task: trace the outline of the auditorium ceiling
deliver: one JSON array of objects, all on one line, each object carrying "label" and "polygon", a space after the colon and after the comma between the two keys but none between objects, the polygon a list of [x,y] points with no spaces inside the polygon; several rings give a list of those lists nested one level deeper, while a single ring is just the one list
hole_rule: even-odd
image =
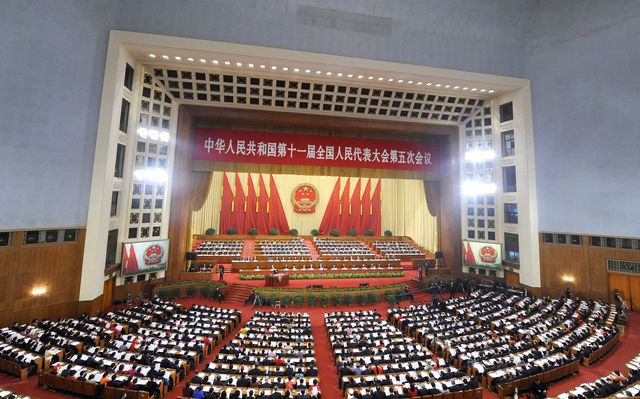
[{"label": "auditorium ceiling", "polygon": [[[256,48],[264,54],[257,54],[253,46],[249,52],[243,45],[221,44],[220,51],[187,50],[168,47],[129,45],[131,54],[144,64],[146,84],[156,83],[163,85],[180,104],[221,107],[397,121],[454,126],[460,125],[483,108],[487,101],[501,93],[512,91],[513,87],[497,80],[493,82],[484,75],[377,61],[371,61],[309,53],[302,53],[266,48]],[[286,57],[277,57],[282,52],[286,52]],[[478,80],[468,79],[477,75]]]}]

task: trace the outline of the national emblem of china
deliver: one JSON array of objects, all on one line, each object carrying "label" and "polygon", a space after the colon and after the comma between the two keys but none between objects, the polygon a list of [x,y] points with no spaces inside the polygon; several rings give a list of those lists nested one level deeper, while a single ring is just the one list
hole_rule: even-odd
[{"label": "national emblem of china", "polygon": [[316,188],[312,185],[307,183],[297,185],[292,194],[291,200],[294,208],[294,212],[301,213],[311,213],[315,212],[315,207],[318,201],[318,193]]}]

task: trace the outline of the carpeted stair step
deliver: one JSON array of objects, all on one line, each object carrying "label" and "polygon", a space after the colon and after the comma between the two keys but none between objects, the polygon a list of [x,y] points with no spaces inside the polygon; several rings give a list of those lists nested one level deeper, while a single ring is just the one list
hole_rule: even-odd
[{"label": "carpeted stair step", "polygon": [[243,250],[241,256],[241,257],[246,258],[252,258],[254,255],[255,241],[253,240],[245,240],[243,246]]},{"label": "carpeted stair step", "polygon": [[308,239],[305,239],[304,242],[308,249],[309,249],[310,255],[311,257],[314,261],[318,259],[320,255],[317,250],[312,240]]},{"label": "carpeted stair step", "polygon": [[244,303],[251,293],[255,286],[242,284],[233,283],[229,288],[225,296],[225,301],[229,302],[238,303]]}]

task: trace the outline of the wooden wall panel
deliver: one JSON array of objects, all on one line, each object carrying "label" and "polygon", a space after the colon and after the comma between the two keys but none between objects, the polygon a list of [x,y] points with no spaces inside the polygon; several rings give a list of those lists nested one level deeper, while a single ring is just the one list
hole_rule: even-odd
[{"label": "wooden wall panel", "polygon": [[457,158],[451,154],[457,154],[458,150],[459,141],[457,132],[448,136],[448,140],[443,141],[441,145],[442,173],[440,195],[441,213],[438,223],[438,228],[439,246],[444,256],[444,264],[456,275],[460,275],[462,262],[461,247],[461,210],[460,205],[461,201],[460,178],[460,165]]},{"label": "wooden wall panel", "polygon": [[[22,245],[23,237],[23,232],[14,232],[12,246],[0,249],[0,298],[0,325],[4,326],[16,321],[29,321],[35,318],[51,318],[66,317],[76,315],[77,310],[84,243],[85,237],[85,230],[79,230],[78,241],[61,243]],[[31,290],[35,287],[46,287],[47,293],[40,297],[31,296]]]},{"label": "wooden wall panel", "polygon": [[504,270],[504,281],[507,286],[516,286],[516,287],[520,285],[519,274],[519,273]]},{"label": "wooden wall panel", "polygon": [[[556,296],[563,295],[566,288],[570,287],[575,294],[581,296],[589,298],[608,300],[610,296],[609,287],[609,281],[607,269],[607,259],[627,260],[640,262],[640,251],[614,248],[594,247],[589,245],[589,236],[582,236],[582,245],[544,243],[540,234],[540,245],[541,279],[544,295]],[[574,278],[574,282],[564,282],[562,276],[570,276]]]}]

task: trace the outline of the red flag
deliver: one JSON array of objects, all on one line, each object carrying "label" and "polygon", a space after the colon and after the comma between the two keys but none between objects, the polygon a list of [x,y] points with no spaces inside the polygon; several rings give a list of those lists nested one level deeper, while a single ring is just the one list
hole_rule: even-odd
[{"label": "red flag", "polygon": [[357,234],[361,234],[360,228],[361,218],[361,200],[360,196],[361,184],[361,179],[358,179],[352,195],[350,203],[349,226],[349,230],[354,229]]},{"label": "red flag", "polygon": [[472,265],[476,265],[476,260],[473,251],[469,242],[467,242],[467,246],[465,248],[463,243],[464,255],[464,264],[472,266]]},{"label": "red flag", "polygon": [[246,199],[242,185],[238,174],[236,172],[235,177],[235,182],[234,207],[234,225],[233,227],[237,230],[239,234],[244,234],[245,216],[245,203]]},{"label": "red flag", "polygon": [[349,228],[349,213],[350,191],[350,179],[348,179],[344,189],[342,193],[340,204],[340,225],[338,228],[341,234],[345,234]]},{"label": "red flag", "polygon": [[275,181],[272,175],[270,175],[270,191],[269,204],[270,212],[269,219],[270,223],[269,228],[276,228],[279,234],[288,234],[290,230],[288,224],[285,213],[277,188]]},{"label": "red flag", "polygon": [[269,197],[267,189],[263,179],[262,175],[260,175],[259,180],[259,191],[257,208],[256,215],[256,227],[258,230],[259,234],[268,234],[269,226],[269,217],[268,213],[269,201]]},{"label": "red flag", "polygon": [[134,244],[128,244],[128,252],[125,245],[125,249],[122,264],[123,262],[123,274],[127,275],[134,274],[138,273],[139,267],[136,254],[134,248]]},{"label": "red flag", "polygon": [[335,185],[332,193],[330,197],[326,208],[320,225],[318,229],[321,235],[328,235],[331,229],[339,227],[340,213],[339,215],[340,207],[340,178],[338,178]]},{"label": "red flag", "polygon": [[371,224],[371,228],[375,235],[381,235],[381,179],[379,179],[373,194],[371,204],[372,211]]},{"label": "red flag", "polygon": [[257,211],[256,213],[257,205],[257,198],[251,175],[248,173],[248,185],[247,198],[245,218],[244,233],[247,234],[249,230],[256,227],[256,221]]},{"label": "red flag", "polygon": [[222,189],[221,204],[220,214],[219,231],[222,234],[226,234],[228,230],[233,227],[233,192],[229,181],[225,172],[223,175]]},{"label": "red flag", "polygon": [[361,206],[361,217],[360,230],[363,235],[366,230],[371,228],[371,179],[369,179],[365,187],[364,191],[362,195]]}]

